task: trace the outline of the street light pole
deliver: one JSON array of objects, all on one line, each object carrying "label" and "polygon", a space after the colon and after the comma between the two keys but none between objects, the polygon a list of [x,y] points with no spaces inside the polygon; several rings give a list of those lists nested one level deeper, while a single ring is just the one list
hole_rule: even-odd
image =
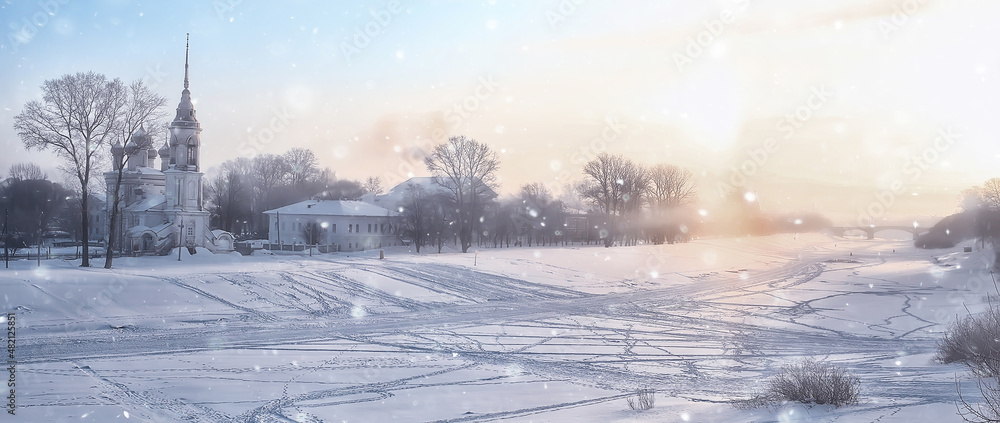
[{"label": "street light pole", "polygon": [[37,263],[37,266],[40,267],[40,258],[42,239],[42,217],[43,216],[39,215],[39,223],[38,236],[37,255],[36,259]]},{"label": "street light pole", "polygon": [[9,209],[5,208],[4,224],[3,229],[4,254],[5,268],[9,268],[9,240],[7,235],[8,229],[8,219]]},{"label": "street light pole", "polygon": [[180,228],[177,239],[178,241],[178,260],[180,263],[181,259],[181,256],[182,244],[181,240],[183,235],[183,230],[184,226],[183,221],[182,219],[178,219],[180,220],[179,228]]}]

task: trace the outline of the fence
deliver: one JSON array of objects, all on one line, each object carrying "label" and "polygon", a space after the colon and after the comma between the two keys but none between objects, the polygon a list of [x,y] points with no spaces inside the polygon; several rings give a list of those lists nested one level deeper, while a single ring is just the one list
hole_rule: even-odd
[{"label": "fence", "polygon": [[235,242],[234,249],[244,255],[249,255],[256,250],[263,250],[285,252],[305,252],[312,248],[321,253],[327,253],[340,251],[339,245],[335,244],[315,245],[293,244],[260,243],[248,242]]}]

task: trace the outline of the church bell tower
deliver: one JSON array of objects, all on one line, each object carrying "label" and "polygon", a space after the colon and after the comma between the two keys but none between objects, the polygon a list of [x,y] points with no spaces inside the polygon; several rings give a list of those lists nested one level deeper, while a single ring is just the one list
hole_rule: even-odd
[{"label": "church bell tower", "polygon": [[202,129],[197,119],[189,88],[189,34],[185,52],[185,68],[183,89],[174,120],[169,125],[169,140],[168,145],[169,161],[164,172],[166,201],[165,210],[174,216],[174,222],[182,246],[203,246],[208,226],[209,213],[203,208],[203,175],[200,171],[200,134]]}]

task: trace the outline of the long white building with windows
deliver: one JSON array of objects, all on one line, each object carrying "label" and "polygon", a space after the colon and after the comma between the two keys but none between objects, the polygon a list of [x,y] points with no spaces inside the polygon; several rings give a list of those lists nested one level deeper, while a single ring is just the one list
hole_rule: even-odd
[{"label": "long white building with windows", "polygon": [[326,245],[335,244],[340,251],[355,251],[402,245],[393,227],[396,213],[375,205],[359,201],[321,200],[307,200],[264,212],[268,217],[268,240],[270,244],[293,245]]}]

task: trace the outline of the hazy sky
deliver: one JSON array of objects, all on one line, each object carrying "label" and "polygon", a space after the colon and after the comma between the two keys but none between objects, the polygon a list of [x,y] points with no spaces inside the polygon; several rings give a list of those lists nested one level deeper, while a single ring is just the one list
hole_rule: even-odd
[{"label": "hazy sky", "polygon": [[556,188],[581,178],[581,164],[601,151],[620,153],[645,163],[668,162],[696,172],[706,208],[718,198],[720,181],[756,191],[764,209],[820,211],[849,218],[882,199],[886,215],[947,214],[955,208],[958,191],[1000,174],[1000,144],[996,137],[1000,67],[999,2],[948,0],[837,1],[759,0],[612,2],[580,1],[396,2],[278,2],[227,0],[135,3],[126,1],[5,1],[0,8],[5,33],[0,41],[0,175],[15,161],[36,161],[57,175],[51,154],[26,152],[12,128],[12,120],[28,100],[40,98],[40,83],[67,73],[92,70],[125,80],[145,79],[176,108],[182,87],[185,32],[191,34],[191,88],[202,127],[202,157],[207,171],[240,154],[281,153],[292,147],[309,147],[342,178],[361,179],[374,174],[391,183],[427,173],[419,157],[443,135],[464,134],[491,145],[502,154],[501,192],[512,192],[525,182],[542,182]]}]

